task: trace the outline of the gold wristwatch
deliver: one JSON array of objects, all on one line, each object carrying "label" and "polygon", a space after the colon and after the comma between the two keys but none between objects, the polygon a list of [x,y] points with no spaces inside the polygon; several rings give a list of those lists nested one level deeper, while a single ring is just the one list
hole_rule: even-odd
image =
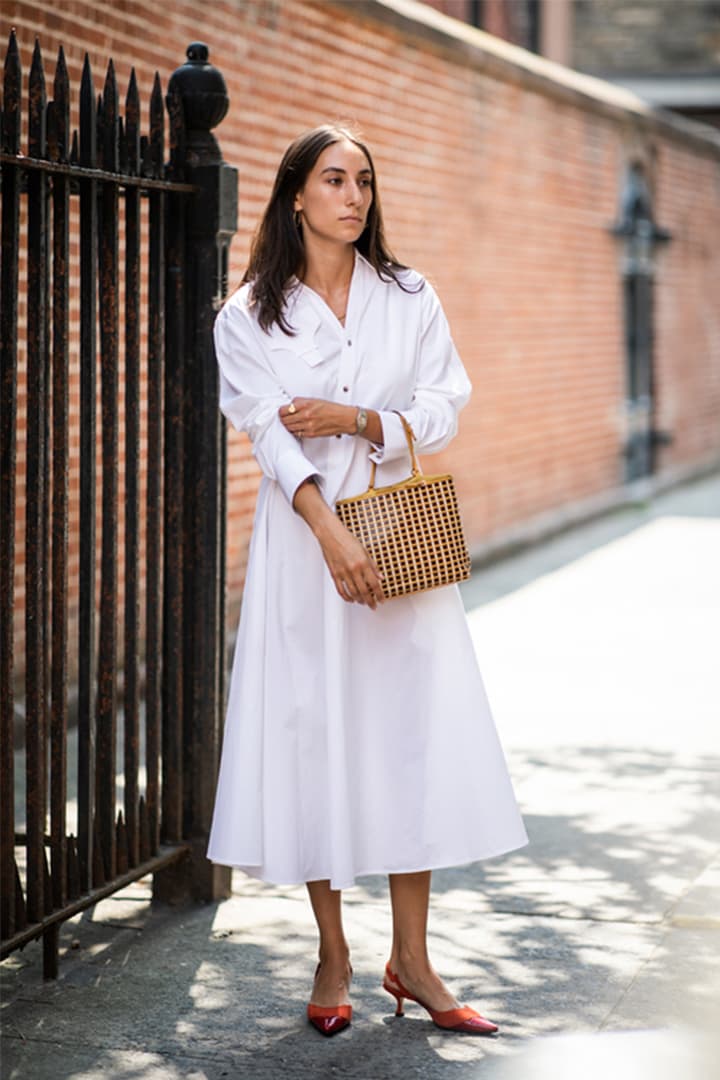
[{"label": "gold wristwatch", "polygon": [[362,408],[358,408],[356,420],[356,434],[361,435],[366,429],[368,421],[368,414],[366,410]]}]

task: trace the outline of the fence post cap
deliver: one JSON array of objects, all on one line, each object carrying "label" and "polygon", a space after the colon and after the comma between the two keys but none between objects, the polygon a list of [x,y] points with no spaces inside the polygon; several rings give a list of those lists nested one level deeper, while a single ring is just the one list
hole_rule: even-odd
[{"label": "fence post cap", "polygon": [[202,42],[194,42],[187,46],[186,54],[188,61],[192,63],[208,63],[209,51],[208,46]]},{"label": "fence post cap", "polygon": [[204,42],[193,42],[187,48],[185,62],[173,72],[168,83],[168,96],[176,92],[182,102],[187,141],[187,148],[191,163],[208,163],[221,160],[219,148],[210,131],[222,121],[227,112],[229,103],[225,81],[221,72],[209,62],[209,48]]}]

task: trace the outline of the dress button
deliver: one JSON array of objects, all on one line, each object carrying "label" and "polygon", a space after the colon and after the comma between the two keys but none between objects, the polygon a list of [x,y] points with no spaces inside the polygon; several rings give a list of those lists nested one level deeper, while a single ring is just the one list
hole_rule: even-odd
[{"label": "dress button", "polygon": [[336,438],[340,439],[342,436],[339,432],[337,435],[336,433]]},{"label": "dress button", "polygon": [[349,392],[349,387],[347,386],[343,386],[343,392]]},{"label": "dress button", "polygon": [[347,345],[350,346],[352,346],[352,342],[349,338],[347,341]]}]

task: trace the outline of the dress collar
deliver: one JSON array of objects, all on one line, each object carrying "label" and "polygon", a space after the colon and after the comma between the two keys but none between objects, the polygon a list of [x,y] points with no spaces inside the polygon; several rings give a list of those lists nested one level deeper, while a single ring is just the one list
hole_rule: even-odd
[{"label": "dress collar", "polygon": [[313,290],[303,284],[294,274],[288,282],[286,305],[286,315],[291,324],[298,328],[309,329],[311,323],[316,327],[321,320],[333,326],[338,332],[343,335],[356,325],[379,279],[374,269],[367,259],[355,248],[355,257],[348,295],[345,324],[341,324],[321,297]]},{"label": "dress collar", "polygon": [[[351,289],[356,278],[360,277],[370,281],[379,277],[371,264],[356,247],[353,270],[351,277]],[[296,275],[292,275],[289,279],[286,288],[287,303],[290,304],[303,290],[303,283]]]}]

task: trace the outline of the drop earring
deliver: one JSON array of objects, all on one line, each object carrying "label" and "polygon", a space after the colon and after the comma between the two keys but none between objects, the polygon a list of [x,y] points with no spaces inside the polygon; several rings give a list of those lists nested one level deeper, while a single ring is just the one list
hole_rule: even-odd
[{"label": "drop earring", "polygon": [[301,222],[301,211],[297,210],[294,213],[294,221],[296,228],[300,228]]}]

